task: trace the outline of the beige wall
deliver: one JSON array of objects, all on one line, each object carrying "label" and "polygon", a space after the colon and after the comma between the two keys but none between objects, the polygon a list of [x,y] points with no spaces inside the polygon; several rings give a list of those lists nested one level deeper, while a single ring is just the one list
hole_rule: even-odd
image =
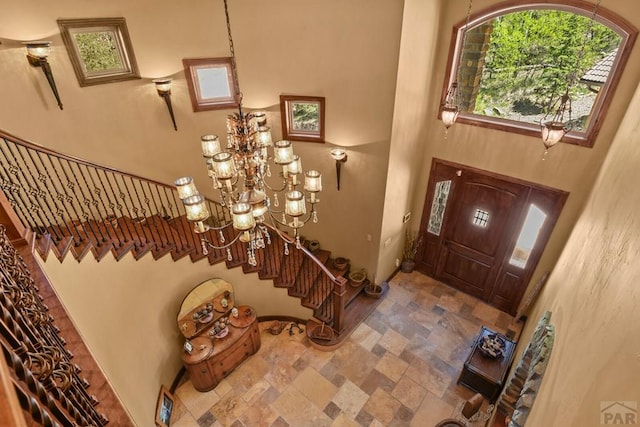
[{"label": "beige wall", "polygon": [[640,262],[640,194],[636,185],[640,180],[640,129],[637,113],[640,109],[640,86],[638,86],[627,114],[613,142],[594,189],[549,280],[536,305],[522,339],[528,340],[534,325],[545,310],[552,311],[551,323],[556,326],[556,339],[547,371],[528,423],[532,426],[600,426],[600,405],[602,401],[629,401],[640,402],[640,385],[637,380],[640,363],[640,323]]},{"label": "beige wall", "polygon": [[[430,113],[431,81],[430,77],[437,62],[435,55],[438,45],[440,23],[439,18],[442,11],[442,0],[428,2],[422,1],[405,1],[401,42],[393,120],[392,141],[389,157],[389,170],[386,184],[384,210],[378,257],[378,267],[376,281],[380,282],[388,278],[396,268],[396,259],[401,260],[406,228],[417,229],[421,212],[415,210],[415,200],[416,188],[428,170],[429,162],[425,163],[423,156],[427,139],[428,129],[424,122]],[[408,211],[412,213],[412,222],[402,224],[403,217]]]},{"label": "beige wall", "polygon": [[72,318],[87,345],[137,425],[142,426],[153,425],[156,398],[161,384],[170,387],[181,366],[182,346],[184,339],[179,331],[176,319],[182,300],[193,287],[209,278],[220,277],[233,285],[237,304],[249,305],[255,308],[259,316],[283,315],[306,319],[312,316],[312,311],[300,305],[300,299],[289,297],[286,289],[274,287],[271,280],[260,281],[255,274],[244,275],[241,268],[227,270],[223,263],[211,266],[204,259],[194,264],[186,257],[174,263],[169,254],[156,261],[149,255],[137,261],[130,254],[118,262],[109,255],[99,262],[89,255],[80,263],[70,256],[62,264],[52,255],[43,266],[56,291]]}]

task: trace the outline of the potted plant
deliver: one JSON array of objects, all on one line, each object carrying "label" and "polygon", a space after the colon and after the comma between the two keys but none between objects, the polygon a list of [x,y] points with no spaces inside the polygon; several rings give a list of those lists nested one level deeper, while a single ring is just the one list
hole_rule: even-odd
[{"label": "potted plant", "polygon": [[405,239],[403,253],[403,260],[401,266],[401,271],[404,272],[409,273],[413,271],[415,267],[415,258],[418,249],[422,239],[418,237],[418,233],[414,231],[407,231],[405,235]]}]

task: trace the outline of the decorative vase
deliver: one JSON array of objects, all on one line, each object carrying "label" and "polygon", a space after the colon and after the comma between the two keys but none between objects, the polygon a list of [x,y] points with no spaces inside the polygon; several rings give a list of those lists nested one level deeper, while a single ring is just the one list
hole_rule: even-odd
[{"label": "decorative vase", "polygon": [[308,248],[311,253],[318,251],[320,248],[320,244],[318,240],[311,240],[309,243]]},{"label": "decorative vase", "polygon": [[414,269],[416,264],[414,260],[406,260],[402,262],[401,267],[401,271],[407,273],[411,273]]}]

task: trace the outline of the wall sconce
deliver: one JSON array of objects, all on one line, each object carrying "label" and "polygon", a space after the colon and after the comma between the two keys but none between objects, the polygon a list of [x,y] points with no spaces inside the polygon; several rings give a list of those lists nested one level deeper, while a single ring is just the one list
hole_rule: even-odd
[{"label": "wall sconce", "polygon": [[35,67],[41,67],[45,75],[58,104],[59,108],[63,111],[63,105],[59,96],[50,65],[47,60],[47,56],[49,55],[51,48],[50,49],[51,41],[31,41],[29,42],[23,42],[27,50],[27,57],[29,64]]},{"label": "wall sconce", "polygon": [[342,148],[335,148],[330,151],[331,156],[336,162],[337,186],[337,190],[340,191],[340,185],[341,167],[342,163],[347,162],[347,156],[346,151]]},{"label": "wall sconce", "polygon": [[174,128],[177,132],[177,127],[173,110],[171,100],[171,84],[172,80],[169,78],[164,78],[162,79],[154,79],[153,82],[155,85],[159,96],[165,100]]}]

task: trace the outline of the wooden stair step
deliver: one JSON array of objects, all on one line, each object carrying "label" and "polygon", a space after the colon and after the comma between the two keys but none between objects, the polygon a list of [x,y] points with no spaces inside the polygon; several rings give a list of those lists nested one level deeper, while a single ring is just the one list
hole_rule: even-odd
[{"label": "wooden stair step", "polygon": [[107,254],[111,252],[111,250],[113,247],[113,243],[109,241],[107,242],[102,242],[102,244],[100,245],[91,244],[91,251],[94,256],[94,258],[98,261],[102,260]]},{"label": "wooden stair step", "polygon": [[278,287],[289,288],[294,286],[300,268],[303,261],[301,251],[297,250],[294,245],[289,244],[289,255],[284,255],[282,259],[280,272],[278,276],[274,281],[274,286]]},{"label": "wooden stair step", "polygon": [[313,309],[319,308],[329,296],[333,290],[333,284],[327,275],[320,275],[316,280],[316,282],[310,292],[303,298],[301,302],[303,306]]},{"label": "wooden stair step", "polygon": [[302,298],[306,298],[312,291],[316,283],[316,280],[322,272],[320,267],[314,260],[307,256],[305,256],[293,287],[289,288],[289,295]]},{"label": "wooden stair step", "polygon": [[271,244],[267,244],[264,250],[265,254],[264,261],[261,269],[258,273],[260,279],[274,279],[278,277],[282,258],[284,255],[284,242],[278,237],[276,238],[272,238]]},{"label": "wooden stair step", "polygon": [[51,242],[54,244],[50,247],[60,262],[62,262],[69,251],[71,246],[73,245],[74,239],[70,236],[63,236],[60,240]]},{"label": "wooden stair step", "polygon": [[148,253],[152,251],[152,250],[155,246],[155,243],[149,242],[150,243],[138,244],[133,248],[131,252],[136,260],[138,260]]},{"label": "wooden stair step", "polygon": [[370,282],[367,278],[362,283],[356,286],[349,280],[346,285],[345,304],[345,308],[356,298],[362,293],[364,289]]},{"label": "wooden stair step", "polygon": [[34,237],[36,239],[34,246],[36,250],[42,259],[46,261],[50,252],[51,248],[53,244],[51,236],[47,233],[48,234],[41,234]]},{"label": "wooden stair step", "polygon": [[117,261],[119,261],[128,253],[133,249],[135,243],[131,240],[125,242],[124,243],[123,241],[121,245],[117,246],[114,245],[111,249],[112,254]]}]

